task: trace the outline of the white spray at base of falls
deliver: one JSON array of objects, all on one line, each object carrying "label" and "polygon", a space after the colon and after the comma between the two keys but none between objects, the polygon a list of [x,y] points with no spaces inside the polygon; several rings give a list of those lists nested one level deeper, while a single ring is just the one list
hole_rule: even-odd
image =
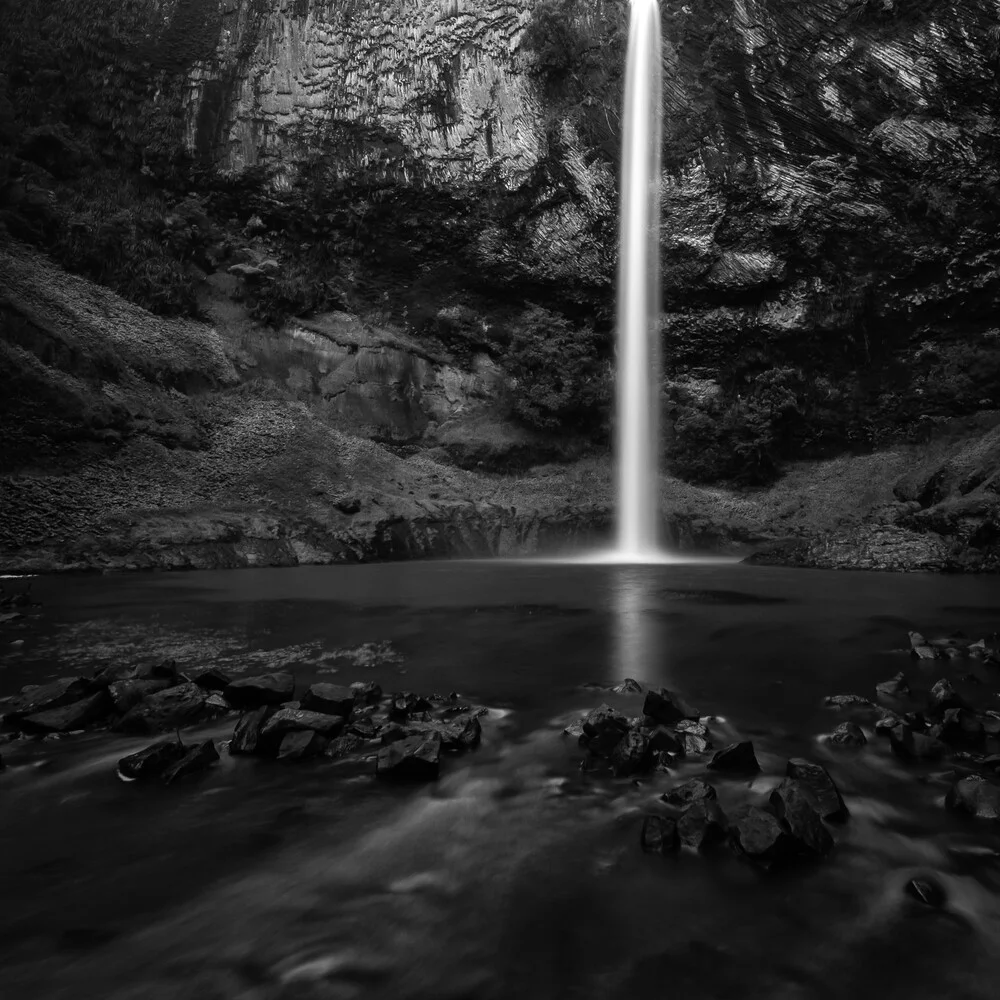
[{"label": "white spray at base of falls", "polygon": [[659,380],[658,319],[660,306],[659,247],[662,99],[661,27],[657,0],[632,0],[626,70],[622,156],[619,263],[617,297],[616,479],[617,511],[615,556],[623,562],[645,562],[666,555],[659,550],[658,472],[659,468]]}]

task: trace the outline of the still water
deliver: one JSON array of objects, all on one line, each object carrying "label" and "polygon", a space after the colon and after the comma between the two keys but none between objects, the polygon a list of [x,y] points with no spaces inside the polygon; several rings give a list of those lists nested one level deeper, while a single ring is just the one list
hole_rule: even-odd
[{"label": "still water", "polygon": [[[526,562],[442,562],[163,575],[38,579],[33,588],[43,612],[2,655],[0,692],[107,663],[173,657],[183,666],[219,665],[244,674],[285,666],[300,682],[378,680],[386,691],[456,692],[491,707],[480,750],[448,761],[436,786],[401,791],[374,784],[371,765],[320,761],[293,766],[227,757],[205,776],[166,788],[121,784],[113,761],[147,741],[99,734],[29,745],[0,777],[0,954],[4,997],[269,1000],[273,998],[574,998],[682,995],[687,998],[987,997],[1000,970],[1000,836],[988,825],[958,822],[943,809],[949,766],[903,767],[875,737],[862,749],[836,751],[815,740],[843,717],[821,706],[827,693],[873,693],[874,684],[904,669],[917,689],[943,676],[979,670],[982,696],[996,700],[993,668],[910,661],[906,631],[986,637],[1000,627],[998,579],[793,571],[737,565],[567,566]],[[583,683],[613,684],[627,676],[676,689],[717,722],[716,743],[735,736],[753,739],[763,770],[748,791],[746,779],[717,781],[722,806],[768,792],[794,754],[821,760],[836,778],[853,813],[831,857],[815,868],[764,876],[727,853],[643,856],[637,842],[641,814],[668,785],[702,770],[696,762],[635,782],[580,772],[581,749],[561,728],[603,700],[638,715],[642,698],[586,690]],[[949,901],[932,911],[903,893],[908,879],[936,877]],[[223,739],[232,721],[203,730]],[[368,642],[369,654],[339,655]]]}]

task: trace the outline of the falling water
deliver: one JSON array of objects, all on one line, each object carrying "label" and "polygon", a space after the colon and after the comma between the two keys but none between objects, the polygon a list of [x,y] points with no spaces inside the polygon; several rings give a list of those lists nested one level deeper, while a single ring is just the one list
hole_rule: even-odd
[{"label": "falling water", "polygon": [[617,323],[618,359],[616,426],[617,478],[617,557],[625,561],[647,561],[658,556],[658,374],[657,321],[659,310],[659,196],[661,145],[661,34],[658,0],[632,0],[627,58],[622,163]]}]

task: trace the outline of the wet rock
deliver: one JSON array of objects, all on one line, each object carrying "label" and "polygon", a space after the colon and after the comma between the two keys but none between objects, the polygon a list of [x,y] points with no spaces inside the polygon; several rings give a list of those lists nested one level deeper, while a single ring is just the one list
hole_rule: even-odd
[{"label": "wet rock", "polygon": [[91,683],[80,677],[60,679],[43,685],[27,687],[4,707],[3,717],[5,721],[15,722],[19,718],[58,708],[80,701],[92,692]]},{"label": "wet rock", "polygon": [[679,732],[684,754],[688,756],[697,756],[707,753],[712,747],[711,742],[704,737],[693,732]]},{"label": "wet rock", "polygon": [[611,688],[612,692],[618,694],[639,694],[643,692],[643,686],[638,682],[631,678],[626,678],[625,680]]},{"label": "wet rock", "polygon": [[724,771],[734,772],[755,773],[760,771],[760,766],[755,755],[752,741],[743,741],[741,742],[733,743],[715,753],[712,759],[707,765],[710,769]]},{"label": "wet rock", "polygon": [[564,735],[573,737],[579,740],[584,736],[584,730],[581,722],[575,722],[563,729],[562,733]]},{"label": "wet rock", "polygon": [[169,784],[178,779],[207,769],[220,759],[214,742],[210,739],[188,748],[183,757],[175,763],[167,767],[163,773],[163,780],[165,784]]},{"label": "wet rock", "polygon": [[733,817],[730,827],[730,833],[733,845],[738,852],[757,862],[769,865],[789,857],[796,851],[796,846],[792,838],[773,814],[753,805],[747,805],[740,808]]},{"label": "wet rock", "polygon": [[277,706],[292,699],[294,694],[294,677],[288,672],[274,672],[247,678],[242,678],[232,682],[225,690],[225,696],[228,702],[238,708],[258,708],[265,705]]},{"label": "wet rock", "polygon": [[392,696],[389,707],[388,716],[391,721],[403,722],[432,710],[434,705],[425,698],[410,692],[406,692]]},{"label": "wet rock", "polygon": [[658,726],[646,732],[650,752],[654,754],[665,752],[680,755],[684,755],[684,748],[682,743],[677,737],[672,730],[664,726]]},{"label": "wet rock", "polygon": [[927,642],[921,634],[916,632],[910,631],[909,638],[911,646],[911,655],[915,658],[925,660],[932,660],[938,658],[938,652],[932,647]]},{"label": "wet rock", "polygon": [[894,677],[887,681],[881,682],[876,685],[876,690],[880,696],[891,698],[907,697],[912,693],[903,673],[899,672]]},{"label": "wet rock", "polygon": [[327,738],[332,738],[340,735],[345,725],[345,719],[338,715],[331,715],[304,709],[279,708],[264,723],[261,734],[264,739],[280,739],[288,732],[314,731]]},{"label": "wet rock", "polygon": [[298,730],[285,733],[281,739],[277,756],[278,760],[288,763],[300,761],[321,755],[327,749],[327,740],[314,730]]},{"label": "wet rock", "polygon": [[91,681],[93,687],[102,687],[106,688],[116,681],[135,680],[136,668],[129,665],[110,665],[100,669],[93,674]]},{"label": "wet rock", "polygon": [[187,673],[188,679],[207,691],[225,692],[233,682],[233,678],[223,670],[216,668],[205,668]]},{"label": "wet rock", "polygon": [[356,699],[356,693],[352,688],[326,683],[318,683],[310,686],[301,700],[302,709],[329,715],[347,717],[353,709]]},{"label": "wet rock", "polygon": [[169,767],[181,760],[189,749],[175,739],[158,741],[137,752],[121,758],[118,763],[118,771],[123,777],[136,780],[148,780],[159,777]]},{"label": "wet rock", "polygon": [[771,793],[769,801],[776,816],[785,824],[794,840],[800,853],[818,857],[825,856],[834,846],[833,838],[825,827],[819,814],[812,804],[810,795],[805,786],[794,779],[786,777]]},{"label": "wet rock", "polygon": [[185,683],[155,693],[146,697],[127,712],[115,727],[123,732],[136,733],[153,733],[171,730],[205,720],[209,714],[205,705],[206,696],[203,690],[193,683]]},{"label": "wet rock", "polygon": [[711,799],[703,799],[692,803],[685,808],[677,821],[677,834],[682,843],[697,850],[702,850],[713,843],[719,842],[725,839],[728,824],[725,816],[717,802]]},{"label": "wet rock", "polygon": [[234,710],[219,692],[212,692],[206,697],[205,704],[206,711],[214,716],[224,715]]},{"label": "wet rock", "polygon": [[354,682],[349,686],[354,695],[355,704],[372,705],[378,704],[382,697],[383,692],[378,683],[370,681],[368,682]]},{"label": "wet rock", "polygon": [[144,698],[159,691],[164,690],[172,685],[168,680],[140,680],[130,679],[116,681],[110,684],[107,689],[115,710],[123,714],[127,712]]},{"label": "wet rock", "polygon": [[696,802],[714,800],[718,797],[714,787],[701,779],[693,778],[665,792],[661,797],[664,802],[676,806],[686,806]]},{"label": "wet rock", "polygon": [[904,891],[919,902],[930,907],[939,908],[946,903],[946,895],[943,888],[936,880],[926,877],[912,878],[905,886]]},{"label": "wet rock", "polygon": [[412,735],[405,727],[397,723],[389,723],[379,729],[378,736],[384,746],[407,738]]},{"label": "wet rock", "polygon": [[979,775],[971,775],[957,781],[947,793],[945,803],[947,807],[979,819],[1000,821],[1000,787]]},{"label": "wet rock", "polygon": [[990,709],[984,713],[980,718],[981,725],[986,736],[991,737],[995,737],[1000,736],[1000,715]]},{"label": "wet rock", "polygon": [[965,708],[951,708],[944,711],[941,727],[940,740],[954,746],[969,749],[976,749],[983,746],[986,734],[983,723],[973,710]]},{"label": "wet rock", "polygon": [[643,706],[643,714],[659,724],[666,725],[672,725],[684,719],[698,719],[700,714],[697,710],[690,706],[678,695],[664,688],[656,690],[651,690],[647,693]]},{"label": "wet rock", "polygon": [[275,710],[272,706],[263,706],[252,711],[244,713],[237,722],[232,739],[229,746],[229,754],[234,755],[269,755],[278,749],[273,740],[262,737],[262,729]]},{"label": "wet rock", "polygon": [[932,717],[940,718],[947,709],[966,707],[964,702],[948,679],[942,678],[932,686],[928,699],[928,710]]},{"label": "wet rock", "polygon": [[371,718],[361,718],[350,721],[349,732],[363,739],[369,740],[377,738],[378,732],[377,726]]},{"label": "wet rock", "polygon": [[616,776],[625,776],[638,773],[646,769],[650,761],[650,746],[649,741],[642,733],[635,730],[629,730],[618,742],[612,751],[610,757],[611,766]]},{"label": "wet rock", "polygon": [[838,725],[829,738],[830,743],[837,746],[861,746],[867,744],[867,739],[861,728],[855,723],[847,721]]},{"label": "wet rock", "polygon": [[606,704],[602,704],[584,718],[582,725],[588,749],[597,756],[608,756],[629,729],[629,722],[627,718]]},{"label": "wet rock", "polygon": [[172,684],[178,683],[179,677],[175,661],[171,660],[153,664],[142,664],[135,669],[132,676],[138,680],[164,680]]},{"label": "wet rock", "polygon": [[467,717],[458,717],[451,720],[440,730],[443,748],[447,750],[461,751],[474,749],[480,744],[482,736],[482,728],[477,715]]},{"label": "wet rock", "polygon": [[643,819],[640,835],[640,844],[643,852],[666,854],[675,851],[679,846],[679,839],[676,822],[673,818],[654,815],[647,815]]},{"label": "wet rock", "polygon": [[788,761],[786,768],[786,776],[796,781],[820,817],[826,820],[838,822],[846,820],[849,814],[840,792],[831,776],[823,766],[803,758],[793,758]]},{"label": "wet rock", "polygon": [[688,733],[708,739],[708,730],[705,724],[701,722],[688,719],[683,719],[675,725],[674,730],[677,734]]},{"label": "wet rock", "polygon": [[930,761],[940,759],[946,751],[945,745],[939,740],[923,732],[916,732],[906,724],[900,724],[889,731],[891,751],[901,759],[908,762],[921,761]]},{"label": "wet rock", "polygon": [[887,738],[891,736],[891,730],[900,725],[904,725],[903,719],[899,716],[891,712],[887,712],[874,724],[874,732],[876,736]]},{"label": "wet rock", "polygon": [[365,740],[354,733],[347,733],[330,741],[325,751],[326,756],[337,759],[362,751],[365,747]]},{"label": "wet rock", "polygon": [[113,708],[107,691],[101,690],[88,697],[68,705],[23,717],[19,722],[21,729],[28,733],[66,733],[86,727],[102,720],[108,716]]},{"label": "wet rock", "polygon": [[439,776],[441,745],[441,739],[436,733],[418,735],[394,742],[382,748],[378,754],[376,766],[376,776],[383,779],[405,781],[423,781],[434,780]]},{"label": "wet rock", "polygon": [[828,696],[824,699],[824,705],[827,707],[843,709],[871,708],[874,704],[867,698],[859,695],[851,694],[836,695]]}]

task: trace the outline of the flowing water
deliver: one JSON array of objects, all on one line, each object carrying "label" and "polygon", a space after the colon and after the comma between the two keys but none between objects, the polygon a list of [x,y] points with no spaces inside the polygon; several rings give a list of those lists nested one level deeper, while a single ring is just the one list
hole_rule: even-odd
[{"label": "flowing water", "polygon": [[627,60],[623,126],[617,321],[618,354],[616,433],[617,484],[617,555],[625,562],[648,562],[659,550],[658,470],[659,460],[658,364],[659,268],[660,171],[662,118],[661,101],[662,82],[660,17],[657,0],[632,0]]},{"label": "flowing water", "polygon": [[[0,776],[0,960],[3,1000],[94,997],[103,1000],[287,1000],[293,998],[540,1000],[661,996],[783,1000],[984,998],[1000,973],[1000,840],[994,826],[960,822],[942,807],[949,766],[903,767],[874,736],[864,749],[838,751],[815,740],[842,718],[821,705],[826,693],[860,692],[904,669],[916,687],[973,670],[983,673],[982,696],[995,698],[991,667],[910,660],[906,632],[988,634],[997,628],[996,579],[796,571],[735,565],[622,566],[457,562],[37,580],[33,591],[45,606],[3,656],[0,691],[113,661],[174,656],[183,667],[213,663],[246,673],[288,664],[300,683],[378,679],[386,690],[456,691],[491,708],[479,750],[448,761],[435,786],[392,790],[373,781],[371,764],[340,764],[323,759],[295,766],[224,756],[211,772],[167,788],[120,783],[113,761],[145,741],[101,733],[26,745]],[[603,700],[638,715],[642,698],[586,689],[581,682],[613,684],[627,675],[676,688],[716,721],[715,743],[740,735],[753,740],[764,771],[757,779],[717,781],[722,805],[768,792],[792,754],[824,760],[842,788],[852,814],[824,863],[782,875],[764,875],[726,852],[665,858],[640,853],[639,818],[667,785],[703,768],[697,761],[635,781],[580,771],[581,749],[561,728]],[[927,908],[903,892],[914,875],[937,878],[948,898],[943,910]],[[206,729],[222,739],[233,722]]]}]

